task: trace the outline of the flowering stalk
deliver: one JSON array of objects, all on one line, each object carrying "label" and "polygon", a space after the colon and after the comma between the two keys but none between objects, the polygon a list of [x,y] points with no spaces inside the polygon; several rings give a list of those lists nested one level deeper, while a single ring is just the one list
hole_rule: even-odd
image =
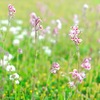
[{"label": "flowering stalk", "polygon": [[8,17],[8,21],[9,21],[13,18],[15,13],[16,13],[16,9],[14,7],[14,5],[13,7],[10,3],[8,6],[8,12],[9,10]]},{"label": "flowering stalk", "polygon": [[[30,15],[30,22],[32,29],[33,33],[34,31],[35,37],[34,35],[35,48],[35,55],[34,68],[36,74],[36,64],[38,52],[37,49],[37,45],[38,35],[38,31],[42,29],[42,25],[39,23],[41,23],[41,19],[38,17],[37,16],[33,11]],[[34,89],[35,87],[36,81],[35,83],[34,81]],[[33,81],[32,84],[33,86]],[[33,91],[34,91],[34,90],[33,89]]]},{"label": "flowering stalk", "polygon": [[[81,41],[83,40],[78,37],[78,36],[80,32],[80,31],[77,26],[73,26],[71,32],[70,30],[69,37],[70,35],[72,42],[73,40],[76,46],[78,61],[78,69],[79,70],[75,69],[71,72],[69,73],[72,74],[73,81],[68,83],[70,84],[69,85],[72,87],[74,87],[74,86],[79,84],[77,83],[82,83],[84,79],[86,76],[84,71],[82,69],[81,71],[79,65],[80,67],[79,62],[80,57],[79,59],[80,56],[79,47],[79,43],[83,42]],[[81,65],[81,67],[87,69],[85,70],[90,70],[91,69],[91,65],[90,62],[91,58],[85,58]]]},{"label": "flowering stalk", "polygon": [[34,38],[35,46],[35,66],[36,66],[37,52],[37,43],[38,35],[38,31],[42,29],[42,25],[39,23],[41,23],[41,19],[38,17],[37,16],[33,11],[30,15],[30,23],[32,28],[32,32],[33,30],[35,34]]},{"label": "flowering stalk", "polygon": [[73,26],[71,30],[70,31],[69,35],[72,41],[75,43],[76,47],[76,52],[78,59],[78,72],[79,70],[79,60],[80,54],[79,49],[79,45],[82,41],[83,40],[79,38],[79,35],[81,31],[78,29],[78,26]]},{"label": "flowering stalk", "polygon": [[[14,9],[14,5],[13,7],[10,3],[8,6],[8,31],[9,29],[11,17],[12,19],[13,17],[16,12],[15,7]],[[3,47],[4,47],[5,41],[6,36],[7,38],[7,31],[4,35],[3,43]]]}]

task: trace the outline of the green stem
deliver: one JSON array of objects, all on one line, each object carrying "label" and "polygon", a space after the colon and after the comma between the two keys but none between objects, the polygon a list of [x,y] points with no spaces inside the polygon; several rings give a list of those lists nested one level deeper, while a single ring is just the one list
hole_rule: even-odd
[{"label": "green stem", "polygon": [[80,56],[79,47],[76,43],[76,50],[78,51],[76,51],[78,59],[78,73],[80,70],[79,64],[80,62]]}]

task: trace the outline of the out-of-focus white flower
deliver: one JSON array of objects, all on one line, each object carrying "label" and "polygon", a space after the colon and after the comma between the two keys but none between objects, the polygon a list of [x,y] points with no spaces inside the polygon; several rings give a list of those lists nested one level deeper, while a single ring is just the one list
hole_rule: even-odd
[{"label": "out-of-focus white flower", "polygon": [[58,20],[60,19],[56,20],[57,24],[57,28],[60,29],[62,28],[62,24],[60,20]]},{"label": "out-of-focus white flower", "polygon": [[24,53],[23,52],[23,51],[20,47],[18,50],[19,55],[20,54]]},{"label": "out-of-focus white flower", "polygon": [[24,39],[24,37],[21,33],[20,35],[16,36],[17,39],[22,40]]},{"label": "out-of-focus white flower", "polygon": [[8,61],[14,58],[11,54],[6,54],[8,55],[4,55],[3,60],[8,60]]},{"label": "out-of-focus white flower", "polygon": [[10,76],[10,80],[18,79],[19,77],[20,76],[16,73],[15,73],[11,75]]},{"label": "out-of-focus white flower", "polygon": [[1,20],[0,23],[6,25],[8,25],[8,20]]},{"label": "out-of-focus white flower", "polygon": [[6,32],[7,31],[7,27],[6,26],[2,26],[0,29],[2,31]]},{"label": "out-of-focus white flower", "polygon": [[23,30],[21,34],[21,35],[26,36],[28,32],[26,31],[28,30]]},{"label": "out-of-focus white flower", "polygon": [[12,34],[16,35],[17,33],[18,35],[19,31],[21,31],[22,28],[19,26],[15,27],[11,27],[9,31],[13,33]]},{"label": "out-of-focus white flower", "polygon": [[19,84],[19,80],[15,80],[15,84]]},{"label": "out-of-focus white flower", "polygon": [[90,7],[86,4],[84,4],[83,7],[84,9],[88,9]]},{"label": "out-of-focus white flower", "polygon": [[24,23],[23,22],[22,20],[16,20],[16,23],[20,25]]},{"label": "out-of-focus white flower", "polygon": [[50,56],[52,52],[51,49],[50,50],[48,46],[43,46],[43,49],[45,53],[49,56]]},{"label": "out-of-focus white flower", "polygon": [[69,82],[70,87],[74,87],[75,85],[75,83],[73,82]]},{"label": "out-of-focus white flower", "polygon": [[57,28],[60,29],[62,28],[62,24],[60,20],[58,18],[57,20],[53,20],[52,19],[51,24],[56,25],[57,25]]},{"label": "out-of-focus white flower", "polygon": [[32,31],[30,35],[32,36],[30,37],[35,37],[35,31]]},{"label": "out-of-focus white flower", "polygon": [[8,61],[4,60],[0,60],[0,66],[6,66],[8,63]]},{"label": "out-of-focus white flower", "polygon": [[56,40],[52,39],[50,39],[50,42],[54,44],[56,43]]},{"label": "out-of-focus white flower", "polygon": [[13,34],[15,35],[18,34],[18,30],[14,27],[11,27],[9,31]]},{"label": "out-of-focus white flower", "polygon": [[51,50],[50,49],[46,49],[45,52],[46,54],[50,56],[51,54]]},{"label": "out-of-focus white flower", "polygon": [[6,68],[7,71],[15,71],[15,67],[12,65],[8,65]]},{"label": "out-of-focus white flower", "polygon": [[20,43],[19,39],[15,39],[14,41],[13,39],[13,45],[16,46],[20,44]]},{"label": "out-of-focus white flower", "polygon": [[20,26],[18,26],[14,28],[18,31],[21,31],[22,29],[22,27]]},{"label": "out-of-focus white flower", "polygon": [[39,40],[43,40],[44,38],[44,36],[43,35],[39,35],[38,39],[39,37]]}]

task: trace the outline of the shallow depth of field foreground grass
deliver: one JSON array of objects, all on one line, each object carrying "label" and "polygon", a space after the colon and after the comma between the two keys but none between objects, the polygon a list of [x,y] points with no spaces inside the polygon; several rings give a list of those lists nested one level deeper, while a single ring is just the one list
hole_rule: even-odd
[{"label": "shallow depth of field foreground grass", "polygon": [[[100,0],[40,0],[42,1],[34,0],[0,0],[0,59],[0,100],[100,100]],[[31,25],[34,20],[30,20],[30,15],[33,11],[39,19],[40,23],[44,29],[36,31],[36,27]],[[78,44],[76,40],[71,40],[73,36],[72,37],[69,33],[77,30],[77,25],[79,34],[78,41],[83,41]],[[8,16],[9,11],[8,8],[8,4],[11,4],[15,7],[16,11],[14,14],[13,18],[9,19],[12,16]],[[56,66],[58,68],[53,68]],[[90,68],[85,68],[88,66]],[[76,28],[76,30],[73,29]]]}]

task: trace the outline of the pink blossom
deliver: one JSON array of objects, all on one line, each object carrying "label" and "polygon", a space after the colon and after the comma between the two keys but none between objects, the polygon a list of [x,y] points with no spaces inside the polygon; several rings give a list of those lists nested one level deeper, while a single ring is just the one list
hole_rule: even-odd
[{"label": "pink blossom", "polygon": [[57,35],[59,30],[58,29],[56,26],[53,30],[54,35]]},{"label": "pink blossom", "polygon": [[81,67],[85,68],[86,70],[90,70],[91,69],[91,65],[90,62],[91,58],[85,58],[82,64],[81,63]]},{"label": "pink blossom", "polygon": [[60,65],[58,63],[54,62],[52,65],[51,69],[51,73],[56,73],[58,69],[59,70],[60,69]]},{"label": "pink blossom", "polygon": [[36,16],[36,15],[33,11],[30,15],[30,23],[33,28],[34,26],[35,31],[37,31],[43,28],[42,25],[39,24],[42,22],[40,18]]},{"label": "pink blossom", "polygon": [[71,71],[70,74],[72,74],[72,77],[75,78],[78,76],[78,72],[77,69],[74,69],[72,73]]},{"label": "pink blossom", "polygon": [[81,40],[78,36],[80,33],[80,29],[79,31],[78,26],[73,26],[71,30],[70,31],[69,35],[71,39],[71,40],[75,42],[75,44],[78,44],[82,42],[82,38]]},{"label": "pink blossom", "polygon": [[52,65],[52,69],[53,68],[57,70],[58,70],[60,69],[60,65],[57,63],[55,61]]},{"label": "pink blossom", "polygon": [[73,26],[71,30],[70,31],[69,36],[72,38],[77,36],[80,32],[80,29],[79,31],[78,26]]},{"label": "pink blossom", "polygon": [[9,16],[12,17],[14,16],[14,13],[16,13],[16,9],[14,7],[14,5],[13,7],[10,3],[8,6]]},{"label": "pink blossom", "polygon": [[81,83],[82,83],[82,82],[85,77],[85,73],[83,72],[79,73],[76,68],[75,70],[74,68],[73,72],[69,72],[71,73],[73,78]]},{"label": "pink blossom", "polygon": [[78,44],[82,42],[82,39],[81,39],[77,37],[74,37],[70,39],[76,43],[74,44]]},{"label": "pink blossom", "polygon": [[77,78],[80,83],[82,83],[82,82],[85,77],[86,76],[84,72],[80,72],[82,73],[78,73]]}]

